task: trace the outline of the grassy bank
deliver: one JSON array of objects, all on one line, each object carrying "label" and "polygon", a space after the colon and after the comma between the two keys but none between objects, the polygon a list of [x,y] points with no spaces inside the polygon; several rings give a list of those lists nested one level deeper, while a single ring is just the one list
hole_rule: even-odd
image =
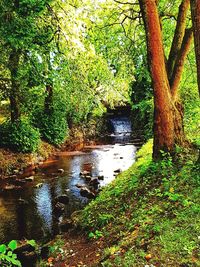
[{"label": "grassy bank", "polygon": [[138,161],[127,171],[118,176],[115,181],[106,188],[95,201],[91,202],[84,210],[79,218],[79,223],[88,233],[91,238],[103,240],[104,246],[101,257],[101,266],[132,266],[139,267],[149,263],[153,266],[200,266],[199,250],[200,240],[200,185],[199,166],[195,165],[197,154],[193,151],[180,151],[179,158],[174,162],[169,158],[161,162],[155,163],[151,161],[152,143],[148,142],[138,153]]},{"label": "grassy bank", "polygon": [[[138,158],[137,162],[128,170],[117,176],[117,178],[101,192],[99,196],[93,201],[82,211],[73,216],[74,223],[86,233],[86,241],[82,242],[79,237],[80,233],[74,236],[70,234],[66,236],[61,236],[53,242],[59,253],[50,255],[51,264],[43,262],[41,266],[60,266],[61,262],[67,266],[72,266],[139,267],[149,266],[152,267],[166,267],[170,266],[177,267],[191,267],[200,266],[200,193],[200,167],[196,163],[198,156],[197,150],[180,150],[175,161],[166,155],[166,159],[160,162],[152,162],[151,156],[152,152],[152,141],[148,141],[137,154]],[[86,252],[87,249],[87,254],[80,258],[80,251]],[[55,261],[62,253],[62,261]],[[71,248],[73,252],[73,256],[69,256]]]}]

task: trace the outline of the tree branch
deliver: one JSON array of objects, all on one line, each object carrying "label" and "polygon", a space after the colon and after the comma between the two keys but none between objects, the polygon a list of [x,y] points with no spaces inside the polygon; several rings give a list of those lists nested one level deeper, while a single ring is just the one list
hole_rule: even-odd
[{"label": "tree branch", "polygon": [[186,58],[189,52],[193,34],[192,28],[188,29],[186,29],[181,48],[178,54],[176,62],[174,68],[172,76],[173,77],[169,80],[171,89],[172,97],[175,99],[177,95],[177,93],[181,79],[182,71],[183,73],[184,63]]},{"label": "tree branch", "polygon": [[140,5],[138,3],[124,2],[122,2],[118,0],[114,0],[115,2],[123,5]]},{"label": "tree branch", "polygon": [[170,51],[168,60],[167,65],[168,76],[169,80],[172,78],[174,66],[177,58],[178,52],[181,48],[185,32],[186,25],[187,13],[189,8],[189,4],[190,4],[189,0],[182,0],[182,2],[180,6],[179,5],[179,10],[176,27],[172,43]]}]

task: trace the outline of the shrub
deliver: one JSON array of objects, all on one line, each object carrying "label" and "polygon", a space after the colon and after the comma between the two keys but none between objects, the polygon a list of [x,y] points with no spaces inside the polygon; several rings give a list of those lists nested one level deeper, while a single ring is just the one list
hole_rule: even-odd
[{"label": "shrub", "polygon": [[13,240],[9,242],[8,246],[7,246],[3,244],[0,245],[0,265],[3,266],[8,266],[6,267],[12,266],[16,266],[20,267],[22,266],[19,260],[17,260],[17,256],[14,252],[14,251],[17,247],[17,242],[14,240]]},{"label": "shrub", "polygon": [[68,135],[68,127],[65,114],[64,112],[60,112],[56,110],[55,110],[48,114],[45,114],[43,110],[37,110],[34,114],[33,120],[33,124],[37,127],[39,128],[42,138],[48,142],[54,145],[59,145],[63,143]]},{"label": "shrub", "polygon": [[33,152],[37,150],[40,142],[40,135],[38,129],[33,128],[29,121],[24,119],[13,123],[11,121],[7,121],[3,123],[0,127],[0,137],[1,135],[0,142],[0,146],[3,147],[12,149],[13,151],[20,152]]}]

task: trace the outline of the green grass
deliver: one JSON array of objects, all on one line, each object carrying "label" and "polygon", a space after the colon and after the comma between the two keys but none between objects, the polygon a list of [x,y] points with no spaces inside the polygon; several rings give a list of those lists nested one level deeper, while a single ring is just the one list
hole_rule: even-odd
[{"label": "green grass", "polygon": [[[186,266],[200,266],[200,188],[200,167],[194,164],[197,158],[196,152],[188,151],[181,151],[179,156],[174,163],[171,158],[155,163],[151,161],[152,145],[152,141],[150,141],[139,151],[137,162],[128,170],[117,177],[115,181],[104,189],[94,202],[93,200],[79,216],[79,224],[90,233],[101,232],[106,245],[102,255],[102,266],[129,266],[142,267],[146,264],[157,266]],[[149,264],[145,258],[147,254],[151,254],[151,259]]]}]

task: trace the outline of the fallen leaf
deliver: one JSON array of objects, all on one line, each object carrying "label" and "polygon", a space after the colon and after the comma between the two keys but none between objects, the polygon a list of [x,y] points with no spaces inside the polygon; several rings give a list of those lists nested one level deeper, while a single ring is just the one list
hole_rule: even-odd
[{"label": "fallen leaf", "polygon": [[152,255],[151,254],[147,254],[145,257],[145,258],[148,262],[152,257]]}]

